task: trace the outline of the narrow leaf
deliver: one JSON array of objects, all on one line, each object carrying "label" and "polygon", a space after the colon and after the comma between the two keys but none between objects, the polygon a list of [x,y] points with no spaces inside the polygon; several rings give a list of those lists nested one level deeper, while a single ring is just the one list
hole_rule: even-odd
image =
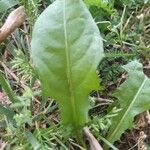
[{"label": "narrow leaf", "polygon": [[15,102],[16,102],[16,99],[14,94],[9,84],[4,77],[0,71],[0,84],[3,88],[7,94],[10,100],[10,101]]},{"label": "narrow leaf", "polygon": [[35,65],[38,71],[39,75],[42,85],[42,89],[46,96],[50,96],[58,101],[60,106],[61,114],[62,119],[64,124],[69,125],[69,124],[76,128],[83,126],[88,119],[88,108],[89,104],[88,99],[88,94],[94,89],[98,89],[99,85],[98,78],[96,74],[96,69],[98,64],[103,56],[103,46],[99,31],[91,15],[82,0],[57,0],[52,4],[41,14],[36,23],[34,28],[32,42],[31,46],[32,48],[32,58]]},{"label": "narrow leaf", "polygon": [[101,140],[111,148],[113,149],[111,150],[118,150],[118,148],[117,148],[111,143],[104,138],[102,137],[100,137]]},{"label": "narrow leaf", "polygon": [[112,143],[119,139],[122,133],[124,133],[126,129],[133,127],[133,125],[134,117],[138,114],[145,111],[150,109],[150,80],[143,72],[142,64],[136,61],[134,61],[123,67],[128,73],[128,79],[119,87],[114,95],[114,96],[118,98],[120,104],[122,109],[118,115],[118,116],[113,118],[112,122],[112,126],[110,127],[110,131],[109,131],[107,140],[111,142]]}]

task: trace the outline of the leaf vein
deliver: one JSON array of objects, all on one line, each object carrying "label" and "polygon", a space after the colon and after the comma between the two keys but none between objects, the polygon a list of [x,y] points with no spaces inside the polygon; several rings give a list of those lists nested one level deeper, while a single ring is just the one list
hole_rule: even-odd
[{"label": "leaf vein", "polygon": [[125,113],[121,119],[119,123],[113,132],[109,137],[110,141],[113,136],[114,138],[114,133],[115,135],[117,131],[126,117],[128,114],[130,110],[134,104],[143,87],[144,86],[146,81],[147,81],[148,77],[147,79],[146,75],[140,87],[134,97],[132,102],[131,103]]},{"label": "leaf vein", "polygon": [[63,7],[63,21],[64,31],[65,45],[66,61],[67,64],[65,65],[67,65],[66,70],[67,78],[69,89],[70,94],[71,98],[70,101],[71,99],[71,106],[73,110],[73,120],[75,124],[77,121],[77,119],[75,107],[75,101],[74,97],[73,88],[71,76],[71,72],[70,59],[69,47],[68,42],[67,27],[66,12],[66,0],[64,0]]}]

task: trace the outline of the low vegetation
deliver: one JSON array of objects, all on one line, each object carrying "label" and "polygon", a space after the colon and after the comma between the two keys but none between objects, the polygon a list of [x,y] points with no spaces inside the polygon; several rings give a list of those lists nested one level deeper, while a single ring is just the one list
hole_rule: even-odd
[{"label": "low vegetation", "polygon": [[39,0],[0,0],[0,22],[1,26],[0,33],[0,66],[0,149],[9,150],[84,150],[88,149],[93,150],[108,149],[137,150],[148,150],[150,147],[150,132],[149,128],[150,120],[150,116],[149,112],[150,108],[150,43],[149,37],[150,0],[87,0],[47,0],[43,1]]}]

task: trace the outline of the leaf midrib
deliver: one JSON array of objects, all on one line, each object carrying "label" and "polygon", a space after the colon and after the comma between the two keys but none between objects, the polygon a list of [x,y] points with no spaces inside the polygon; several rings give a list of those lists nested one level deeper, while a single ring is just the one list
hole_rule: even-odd
[{"label": "leaf midrib", "polygon": [[68,43],[67,27],[66,14],[66,0],[62,0],[64,1],[63,6],[63,24],[64,30],[65,46],[66,62],[67,63],[66,66],[67,64],[66,71],[67,79],[69,88],[71,104],[72,109],[73,113],[73,120],[75,124],[77,121],[77,119],[75,107],[75,100],[74,96],[73,87],[71,75],[71,71],[70,60],[70,55]]},{"label": "leaf midrib", "polygon": [[143,87],[144,86],[146,81],[147,81],[148,77],[147,79],[146,75],[140,87],[134,97],[133,100],[129,106],[125,113],[121,119],[119,123],[113,132],[109,137],[110,142],[112,138],[113,136],[114,138],[114,136],[118,130],[118,129],[126,117],[126,115],[127,115],[134,104]]}]

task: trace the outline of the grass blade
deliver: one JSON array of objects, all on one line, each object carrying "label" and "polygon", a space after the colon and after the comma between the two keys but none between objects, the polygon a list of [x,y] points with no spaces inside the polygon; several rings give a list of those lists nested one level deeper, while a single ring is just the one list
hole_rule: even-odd
[{"label": "grass blade", "polygon": [[0,71],[0,85],[1,85],[8,96],[10,101],[12,102],[16,102],[17,101],[13,92],[9,84]]}]

